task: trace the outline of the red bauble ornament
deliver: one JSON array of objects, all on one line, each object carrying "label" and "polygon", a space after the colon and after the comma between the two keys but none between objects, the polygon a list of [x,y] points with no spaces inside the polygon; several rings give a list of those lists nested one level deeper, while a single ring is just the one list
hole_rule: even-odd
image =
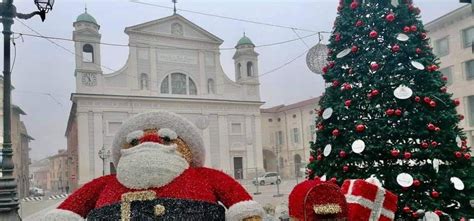
[{"label": "red bauble ornament", "polygon": [[369,35],[371,38],[377,38],[378,37],[378,33],[377,32],[373,30],[373,31],[370,32]]},{"label": "red bauble ornament", "polygon": [[370,66],[371,70],[374,71],[378,70],[379,69],[379,65],[376,63],[372,63]]},{"label": "red bauble ornament", "polygon": [[422,40],[426,40],[427,38],[427,34],[426,33],[422,33],[421,32],[420,37]]},{"label": "red bauble ornament", "polygon": [[430,101],[429,105],[431,106],[429,107],[433,107],[433,108],[437,106],[437,103],[434,101]]},{"label": "red bauble ornament", "polygon": [[350,4],[350,8],[353,10],[355,9],[359,6],[358,2],[354,1]]},{"label": "red bauble ornament", "polygon": [[462,145],[466,145],[467,143],[467,141],[466,140],[462,140],[461,143]]},{"label": "red bauble ornament", "polygon": [[433,191],[432,190],[431,195],[433,198],[438,198],[439,196],[439,192],[435,191]]},{"label": "red bauble ornament", "polygon": [[435,130],[436,126],[434,124],[430,123],[427,125],[428,130]]},{"label": "red bauble ornament", "polygon": [[463,155],[460,151],[456,151],[455,154],[456,159],[457,158],[461,158]]},{"label": "red bauble ornament", "polygon": [[322,155],[318,155],[317,158],[318,161],[321,161],[322,159]]},{"label": "red bauble ornament", "polygon": [[443,212],[437,209],[433,212],[436,214],[441,217],[442,215],[443,217]]},{"label": "red bauble ornament", "polygon": [[416,52],[417,54],[421,54],[422,53],[422,49],[418,48],[416,48]]},{"label": "red bauble ornament", "polygon": [[410,159],[412,155],[410,152],[405,152],[404,155],[405,160],[406,159]]},{"label": "red bauble ornament", "polygon": [[341,35],[338,33],[336,33],[335,37],[335,41],[337,41],[337,42],[341,40]]},{"label": "red bauble ornament", "polygon": [[334,80],[332,83],[333,88],[334,87],[338,87],[340,84],[338,80]]},{"label": "red bauble ornament", "polygon": [[393,157],[397,157],[399,155],[400,151],[397,149],[393,149],[392,151],[391,149],[391,154]]},{"label": "red bauble ornament", "polygon": [[352,86],[348,83],[344,83],[343,85],[343,89],[346,90],[351,90],[352,88]]},{"label": "red bauble ornament", "polygon": [[338,129],[334,129],[332,132],[332,135],[335,136],[339,136],[340,134],[339,130]]},{"label": "red bauble ornament", "polygon": [[431,144],[432,147],[434,147],[438,146],[438,143],[436,141],[432,141]]},{"label": "red bauble ornament", "polygon": [[334,61],[330,61],[332,62],[329,62],[329,68],[333,68],[335,66],[335,62]]},{"label": "red bauble ornament", "polygon": [[417,179],[416,178],[413,182],[413,186],[417,187],[421,185],[421,181]]},{"label": "red bauble ornament", "polygon": [[410,27],[410,29],[412,32],[416,32],[417,30],[417,26],[413,25]]},{"label": "red bauble ornament", "polygon": [[438,70],[438,66],[436,65],[431,65],[431,71],[437,71]]},{"label": "red bauble ornament", "polygon": [[411,211],[410,207],[406,206],[403,208],[403,211],[406,213],[410,213]]},{"label": "red bauble ornament", "polygon": [[379,91],[377,89],[373,89],[370,94],[372,95],[370,96],[374,96],[372,97],[379,95]]},{"label": "red bauble ornament", "polygon": [[412,215],[413,218],[418,218],[419,216],[417,212],[413,212]]},{"label": "red bauble ornament", "polygon": [[414,98],[415,102],[420,102],[421,98],[418,96],[417,96]]},{"label": "red bauble ornament", "polygon": [[392,46],[392,52],[396,53],[400,51],[400,46],[397,44],[396,44]]},{"label": "red bauble ornament", "polygon": [[349,107],[351,104],[351,100],[346,100],[344,103],[346,107]]},{"label": "red bauble ornament", "polygon": [[460,105],[460,101],[457,99],[456,98],[453,102],[455,106],[459,106]]},{"label": "red bauble ornament", "polygon": [[440,132],[441,129],[438,127],[436,127],[435,130],[435,132]]},{"label": "red bauble ornament", "polygon": [[364,131],[366,127],[364,126],[366,125],[360,124],[356,126],[356,132],[360,132],[359,133]]},{"label": "red bauble ornament", "polygon": [[461,115],[458,115],[459,120],[464,120],[464,115],[460,114]]},{"label": "red bauble ornament", "polygon": [[445,86],[444,86],[440,88],[440,91],[444,93],[448,92],[447,91],[447,87]]},{"label": "red bauble ornament", "polygon": [[429,147],[429,144],[426,142],[422,142],[421,145],[422,148],[425,149]]},{"label": "red bauble ornament", "polygon": [[341,158],[345,158],[347,155],[345,151],[341,150],[339,153],[339,155]]},{"label": "red bauble ornament", "polygon": [[350,171],[349,170],[349,166],[345,165],[343,167],[343,171],[346,172]]},{"label": "red bauble ornament", "polygon": [[314,161],[314,157],[311,155],[310,154],[309,161],[309,162],[313,162]]},{"label": "red bauble ornament", "polygon": [[432,100],[428,97],[424,97],[424,99],[423,99],[425,103],[430,103],[431,101]]},{"label": "red bauble ornament", "polygon": [[390,13],[386,15],[385,19],[389,22],[391,22],[395,20],[395,15],[392,13]]},{"label": "red bauble ornament", "polygon": [[323,74],[327,73],[328,71],[328,67],[326,66],[325,65],[322,69]]},{"label": "red bauble ornament", "polygon": [[465,153],[464,156],[465,159],[468,160],[471,158],[471,154],[469,153]]},{"label": "red bauble ornament", "polygon": [[411,29],[409,28],[411,27],[405,26],[403,29],[403,30],[405,33],[409,33]]},{"label": "red bauble ornament", "polygon": [[393,115],[395,111],[392,109],[387,109],[385,113],[387,114],[385,115],[392,116]]},{"label": "red bauble ornament", "polygon": [[396,110],[395,111],[395,115],[397,116],[401,116],[402,114],[402,110],[398,109]]},{"label": "red bauble ornament", "polygon": [[443,81],[448,81],[448,77],[443,75],[441,78]]},{"label": "red bauble ornament", "polygon": [[355,27],[359,27],[363,25],[364,24],[362,20],[358,20],[355,25],[357,26]]},{"label": "red bauble ornament", "polygon": [[358,47],[354,45],[355,46],[352,46],[351,50],[354,54],[355,53],[358,51]]}]

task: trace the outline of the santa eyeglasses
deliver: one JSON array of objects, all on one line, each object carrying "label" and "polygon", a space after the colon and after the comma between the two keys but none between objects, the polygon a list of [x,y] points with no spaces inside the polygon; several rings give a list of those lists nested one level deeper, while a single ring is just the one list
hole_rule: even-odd
[{"label": "santa eyeglasses", "polygon": [[162,128],[160,129],[155,128],[151,129],[140,130],[134,131],[128,134],[126,138],[127,145],[124,146],[124,149],[132,148],[146,142],[159,143],[159,144],[168,145],[176,144],[176,148],[177,152],[181,154],[188,162],[192,162],[192,154],[189,147],[182,139],[177,136],[176,132],[168,128]]}]

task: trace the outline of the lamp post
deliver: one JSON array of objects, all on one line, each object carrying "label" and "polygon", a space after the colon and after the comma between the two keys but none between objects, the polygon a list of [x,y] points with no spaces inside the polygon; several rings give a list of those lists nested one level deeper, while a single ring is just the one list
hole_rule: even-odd
[{"label": "lamp post", "polygon": [[106,150],[104,146],[101,146],[103,147],[99,150],[98,155],[101,160],[102,160],[103,164],[102,175],[105,175],[105,160],[109,158],[110,156],[110,150]]},{"label": "lamp post", "polygon": [[0,4],[0,20],[3,25],[4,45],[4,53],[3,80],[4,84],[3,103],[3,113],[4,117],[3,122],[3,138],[2,159],[1,169],[2,175],[0,178],[0,221],[11,221],[20,220],[18,213],[19,204],[18,201],[16,187],[17,189],[17,184],[13,175],[14,168],[12,158],[13,153],[11,141],[11,72],[10,55],[11,27],[14,22],[13,18],[28,19],[38,14],[44,22],[46,13],[53,9],[54,0],[33,0],[39,10],[28,14],[17,13],[15,6],[13,4],[13,0],[4,0]]}]

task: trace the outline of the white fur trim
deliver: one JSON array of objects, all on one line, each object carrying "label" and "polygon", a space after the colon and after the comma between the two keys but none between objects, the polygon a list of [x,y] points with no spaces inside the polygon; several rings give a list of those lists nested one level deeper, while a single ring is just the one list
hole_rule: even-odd
[{"label": "white fur trim", "polygon": [[158,111],[156,112],[149,112],[136,115],[124,122],[119,130],[115,135],[112,147],[112,154],[115,166],[117,166],[121,155],[120,151],[126,142],[127,135],[134,131],[153,128],[168,128],[176,132],[177,135],[189,146],[192,153],[192,166],[198,167],[203,166],[205,159],[205,154],[204,143],[199,130],[193,123],[181,116],[167,111]]},{"label": "white fur trim", "polygon": [[43,218],[40,219],[40,221],[85,221],[85,219],[79,215],[73,212],[68,210],[58,209],[54,209],[46,214]]},{"label": "white fur trim", "polygon": [[254,216],[259,216],[263,219],[265,213],[261,205],[255,201],[251,200],[247,201],[243,201],[235,204],[230,207],[226,212],[226,220],[229,221],[241,221],[246,218],[248,218]]},{"label": "white fur trim", "polygon": [[136,139],[140,139],[144,134],[145,133],[141,130],[136,130],[138,131],[134,131],[128,134],[126,138],[126,142],[129,143],[133,140]]},{"label": "white fur trim", "polygon": [[172,140],[178,139],[176,138],[178,137],[176,133],[176,132],[168,128],[163,128],[158,131],[158,135],[163,138],[163,137],[167,137]]}]

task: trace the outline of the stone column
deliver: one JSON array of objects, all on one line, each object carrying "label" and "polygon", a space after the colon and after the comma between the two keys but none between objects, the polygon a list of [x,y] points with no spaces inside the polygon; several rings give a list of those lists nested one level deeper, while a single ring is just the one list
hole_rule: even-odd
[{"label": "stone column", "polygon": [[89,165],[89,142],[88,119],[88,112],[78,112],[77,115],[78,138],[78,175],[77,180],[78,178],[78,184],[81,185],[91,180],[92,178],[89,172],[91,165]]}]

